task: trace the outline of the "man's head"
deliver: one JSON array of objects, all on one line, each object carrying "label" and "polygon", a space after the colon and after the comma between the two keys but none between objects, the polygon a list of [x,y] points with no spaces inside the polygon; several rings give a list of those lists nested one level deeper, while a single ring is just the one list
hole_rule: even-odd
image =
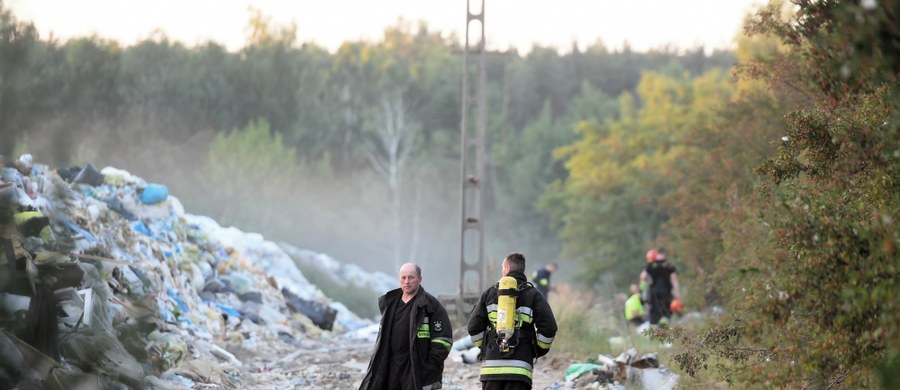
[{"label": "man's head", "polygon": [[520,253],[516,252],[512,252],[505,257],[502,264],[502,275],[504,276],[508,275],[509,272],[516,271],[524,273],[526,266],[526,261],[524,255]]},{"label": "man's head", "polygon": [[666,251],[662,248],[658,248],[660,249],[657,249],[657,254],[656,259],[661,261],[667,259],[665,252]]},{"label": "man's head", "polygon": [[639,288],[637,284],[632,284],[631,283],[630,288],[631,293],[636,294],[640,292]]},{"label": "man's head", "polygon": [[546,266],[546,268],[547,270],[552,273],[555,272],[558,268],[558,267],[557,263],[551,263]]},{"label": "man's head", "polygon": [[399,281],[400,287],[405,295],[411,296],[417,293],[421,283],[422,278],[421,275],[421,270],[419,266],[413,263],[407,263],[402,265],[399,271]]},{"label": "man's head", "polygon": [[655,261],[658,256],[659,252],[655,249],[650,249],[646,254],[646,261],[649,263]]}]

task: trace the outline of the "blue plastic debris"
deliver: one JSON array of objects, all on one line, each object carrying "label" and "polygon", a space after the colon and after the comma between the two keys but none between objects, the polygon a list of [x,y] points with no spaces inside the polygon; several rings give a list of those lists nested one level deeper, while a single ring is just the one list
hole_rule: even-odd
[{"label": "blue plastic debris", "polygon": [[145,235],[146,236],[152,236],[152,234],[148,226],[142,221],[138,220],[139,221],[134,221],[131,225],[134,230]]},{"label": "blue plastic debris", "polygon": [[172,288],[167,288],[167,294],[174,300],[175,300],[179,307],[182,313],[186,313],[188,312],[188,308],[186,304],[182,298],[176,294]]},{"label": "blue plastic debris", "polygon": [[142,192],[140,194],[139,199],[145,204],[152,204],[160,202],[166,200],[168,196],[168,190],[165,185],[157,184],[149,184],[144,187]]},{"label": "blue plastic debris", "polygon": [[230,306],[216,302],[213,302],[218,309],[223,313],[231,317],[240,318],[241,316],[239,312],[234,308]]},{"label": "blue plastic debris", "polygon": [[88,241],[93,243],[99,241],[92,234],[81,228],[72,222],[65,219],[64,223],[69,229],[78,234],[84,238]]}]

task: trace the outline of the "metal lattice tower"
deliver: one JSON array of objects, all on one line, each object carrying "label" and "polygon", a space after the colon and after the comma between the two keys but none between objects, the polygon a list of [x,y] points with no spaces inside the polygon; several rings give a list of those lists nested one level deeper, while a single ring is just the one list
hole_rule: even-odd
[{"label": "metal lattice tower", "polygon": [[[461,319],[467,318],[467,308],[477,299],[484,284],[484,224],[483,215],[486,156],[486,104],[485,95],[486,73],[485,67],[484,0],[474,0],[481,5],[473,10],[472,5],[473,0],[467,0],[467,18],[465,44],[463,55],[463,64],[461,118],[461,222],[460,273],[457,308]],[[477,24],[473,31],[478,34],[479,40],[473,44],[469,39],[470,29],[473,29],[473,24]],[[474,109],[474,119],[470,112]]]}]

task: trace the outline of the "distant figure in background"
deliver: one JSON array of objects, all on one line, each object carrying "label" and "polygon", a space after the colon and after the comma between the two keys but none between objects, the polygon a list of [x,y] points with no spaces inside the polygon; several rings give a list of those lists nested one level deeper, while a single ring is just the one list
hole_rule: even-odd
[{"label": "distant figure in background", "polygon": [[625,319],[637,326],[644,322],[644,309],[641,300],[640,291],[637,284],[631,284],[630,288],[632,295],[625,301]]},{"label": "distant figure in background", "polygon": [[648,265],[653,262],[656,258],[658,253],[656,249],[650,249],[646,254],[646,265],[641,268],[641,275],[640,280],[639,289],[641,293],[641,301],[643,305],[648,305],[650,301],[649,280],[642,277],[647,264]]},{"label": "distant figure in background", "polygon": [[663,249],[661,248],[656,250],[655,258],[646,265],[640,276],[640,280],[642,285],[646,283],[649,277],[649,290],[650,300],[649,317],[651,325],[658,325],[666,326],[671,315],[671,305],[673,298],[680,301],[681,296],[676,267],[669,262]]},{"label": "distant figure in background", "polygon": [[405,263],[399,270],[400,288],[389,291],[378,299],[378,304],[382,317],[373,355],[370,361],[366,375],[360,386],[360,390],[405,390],[438,389],[442,388],[442,377],[445,359],[449,354],[453,337],[450,319],[443,305],[433,295],[426,293],[421,284],[422,279],[420,266],[412,263]]},{"label": "distant figure in background", "polygon": [[558,268],[557,263],[550,263],[539,269],[533,272],[531,280],[532,283],[543,296],[547,298],[550,288],[550,278],[553,272],[555,272]]}]

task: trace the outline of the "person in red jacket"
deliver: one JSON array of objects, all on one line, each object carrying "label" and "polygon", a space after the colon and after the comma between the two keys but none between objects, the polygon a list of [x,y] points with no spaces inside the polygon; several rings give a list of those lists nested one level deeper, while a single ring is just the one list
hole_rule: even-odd
[{"label": "person in red jacket", "polygon": [[451,322],[445,309],[438,299],[426,292],[421,285],[422,277],[420,267],[412,263],[402,265],[399,272],[400,288],[388,292],[377,300],[382,317],[380,329],[366,375],[360,386],[360,390],[432,390],[441,388],[444,361],[449,354],[452,343],[452,331]]}]

